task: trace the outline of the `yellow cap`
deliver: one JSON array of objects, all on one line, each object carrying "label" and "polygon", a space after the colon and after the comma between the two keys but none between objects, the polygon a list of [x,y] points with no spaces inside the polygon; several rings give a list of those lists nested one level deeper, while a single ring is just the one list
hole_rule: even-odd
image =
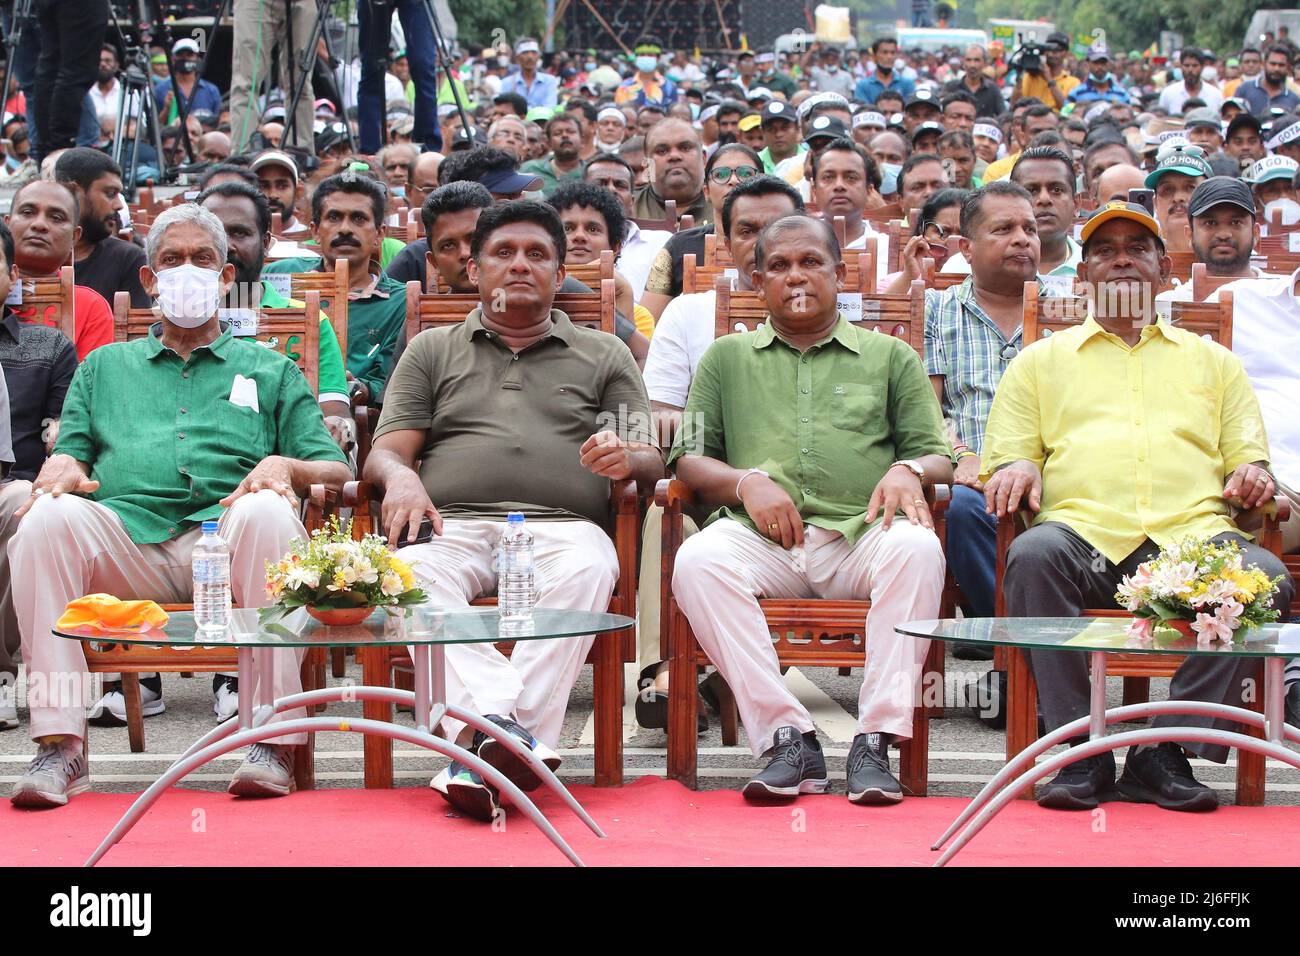
[{"label": "yellow cap", "polygon": [[1115,199],[1098,208],[1083,225],[1080,236],[1080,241],[1085,243],[1100,226],[1114,219],[1128,219],[1145,227],[1163,243],[1164,239],[1158,221],[1148,212],[1144,206]]},{"label": "yellow cap", "polygon": [[738,129],[743,132],[746,132],[760,126],[762,121],[762,115],[757,113],[742,117],[738,124]]}]

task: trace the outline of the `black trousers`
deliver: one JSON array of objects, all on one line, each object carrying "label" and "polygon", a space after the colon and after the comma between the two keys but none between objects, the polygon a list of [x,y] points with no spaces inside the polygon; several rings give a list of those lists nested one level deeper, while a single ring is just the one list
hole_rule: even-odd
[{"label": "black trousers", "polygon": [[41,51],[36,70],[33,108],[40,140],[32,150],[38,160],[56,150],[74,146],[81,118],[83,100],[91,84],[96,81],[101,47],[105,37],[109,12],[109,0],[36,0],[35,10],[41,30]]},{"label": "black trousers", "polygon": [[[1115,592],[1122,577],[1159,552],[1159,547],[1148,540],[1116,566],[1064,523],[1045,522],[1018,536],[1009,551],[1003,586],[1009,617],[1074,617],[1087,608],[1116,607]],[[1055,729],[1089,713],[1090,687],[1086,654],[1075,651],[1035,650],[1028,654],[1038,686],[1039,704],[1048,730]],[[1225,658],[1189,656],[1171,679],[1169,699],[1193,700],[1242,706],[1245,683],[1255,677],[1260,660],[1234,656]],[[1257,565],[1270,577],[1283,576],[1273,603],[1284,612],[1290,605],[1294,585],[1279,558],[1236,534],[1228,533],[1213,538],[1219,543],[1234,539],[1242,548],[1244,565]],[[1235,723],[1196,716],[1171,715],[1154,718],[1152,726],[1188,726],[1239,729]],[[1188,742],[1186,748],[1207,759],[1221,763],[1227,760],[1228,747]]]}]

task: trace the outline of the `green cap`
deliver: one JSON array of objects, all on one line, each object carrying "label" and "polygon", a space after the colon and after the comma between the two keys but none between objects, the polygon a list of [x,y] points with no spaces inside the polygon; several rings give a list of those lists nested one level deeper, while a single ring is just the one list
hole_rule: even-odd
[{"label": "green cap", "polygon": [[552,118],[554,114],[554,109],[550,107],[539,106],[530,108],[526,115],[525,120],[529,122],[540,120],[548,120]]}]

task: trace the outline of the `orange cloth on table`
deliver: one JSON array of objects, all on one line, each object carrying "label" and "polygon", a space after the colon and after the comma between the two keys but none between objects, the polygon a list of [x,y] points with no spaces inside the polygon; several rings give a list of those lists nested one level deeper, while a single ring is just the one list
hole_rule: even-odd
[{"label": "orange cloth on table", "polygon": [[92,594],[70,602],[55,626],[60,630],[70,630],[83,627],[102,631],[135,629],[140,630],[163,627],[170,617],[156,602],[144,600],[123,601],[109,594]]}]

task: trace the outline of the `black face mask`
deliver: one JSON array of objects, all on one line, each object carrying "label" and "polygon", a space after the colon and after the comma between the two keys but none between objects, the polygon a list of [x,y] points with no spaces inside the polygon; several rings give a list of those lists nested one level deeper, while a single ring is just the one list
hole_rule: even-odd
[{"label": "black face mask", "polygon": [[175,68],[178,73],[196,73],[199,65],[197,61],[189,60],[177,60],[175,63]]}]

